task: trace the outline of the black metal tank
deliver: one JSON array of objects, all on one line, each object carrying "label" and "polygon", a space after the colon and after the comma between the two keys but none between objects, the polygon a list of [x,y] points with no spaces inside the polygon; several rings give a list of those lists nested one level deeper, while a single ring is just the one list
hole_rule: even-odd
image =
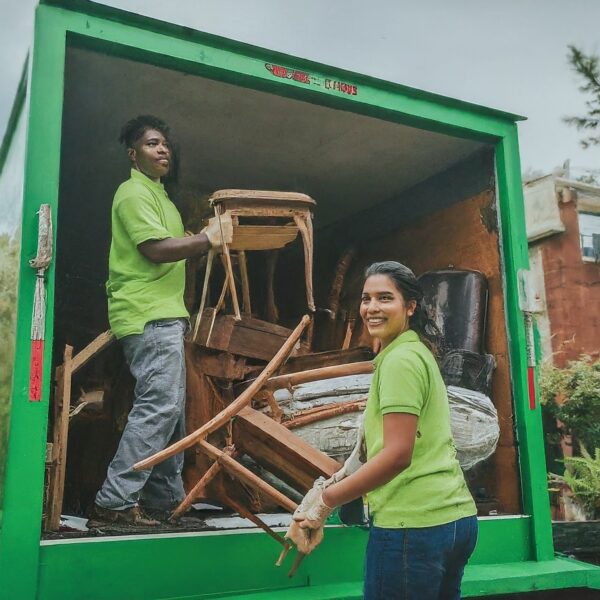
[{"label": "black metal tank", "polygon": [[448,269],[444,270],[426,272],[418,278],[424,293],[424,303],[431,317],[437,325],[443,337],[443,347],[445,351],[454,350],[466,350],[480,354],[484,352],[484,341],[488,291],[487,279],[478,271]]}]

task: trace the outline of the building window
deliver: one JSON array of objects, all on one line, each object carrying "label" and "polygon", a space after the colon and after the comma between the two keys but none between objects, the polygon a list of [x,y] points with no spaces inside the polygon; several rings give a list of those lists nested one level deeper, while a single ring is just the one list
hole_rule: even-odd
[{"label": "building window", "polygon": [[580,212],[579,217],[580,242],[583,260],[600,261],[600,213]]}]

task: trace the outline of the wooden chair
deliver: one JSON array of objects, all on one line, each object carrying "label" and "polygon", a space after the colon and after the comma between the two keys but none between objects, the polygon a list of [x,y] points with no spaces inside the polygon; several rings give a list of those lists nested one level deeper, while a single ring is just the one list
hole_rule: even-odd
[{"label": "wooden chair", "polygon": [[[249,285],[245,251],[251,251],[280,249],[294,241],[300,232],[303,242],[305,262],[305,278],[307,305],[310,312],[315,310],[312,279],[313,257],[313,242],[312,211],[316,203],[312,198],[304,194],[292,192],[253,190],[226,189],[215,192],[209,199],[209,203],[213,206],[216,219],[227,213],[232,217],[233,227],[233,238],[231,244],[223,244],[223,254],[227,276],[216,310],[222,308],[227,287],[231,296],[236,320],[240,320],[241,316],[236,287],[234,281],[230,252],[236,252],[241,276],[244,313],[251,313]],[[204,309],[213,256],[211,252],[207,266],[199,313],[200,317]],[[194,334],[195,339],[200,319],[198,317]]]}]

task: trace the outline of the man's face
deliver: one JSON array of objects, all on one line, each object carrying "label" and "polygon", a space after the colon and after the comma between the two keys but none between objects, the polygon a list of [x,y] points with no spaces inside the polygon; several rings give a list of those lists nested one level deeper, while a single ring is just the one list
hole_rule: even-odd
[{"label": "man's face", "polygon": [[169,143],[160,131],[153,129],[148,129],[134,144],[128,151],[130,159],[132,160],[133,166],[149,178],[156,182],[160,181],[160,178],[168,174],[171,162],[171,151]]}]

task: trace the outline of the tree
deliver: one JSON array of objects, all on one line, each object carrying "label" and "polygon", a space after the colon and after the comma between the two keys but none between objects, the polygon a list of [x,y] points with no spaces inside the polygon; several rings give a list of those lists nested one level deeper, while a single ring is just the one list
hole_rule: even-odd
[{"label": "tree", "polygon": [[571,67],[580,77],[584,83],[578,89],[590,98],[586,100],[587,114],[583,116],[568,116],[563,119],[566,123],[587,134],[579,141],[584,149],[590,146],[600,145],[600,60],[598,56],[593,54],[586,54],[574,45],[568,45],[568,60]]}]

